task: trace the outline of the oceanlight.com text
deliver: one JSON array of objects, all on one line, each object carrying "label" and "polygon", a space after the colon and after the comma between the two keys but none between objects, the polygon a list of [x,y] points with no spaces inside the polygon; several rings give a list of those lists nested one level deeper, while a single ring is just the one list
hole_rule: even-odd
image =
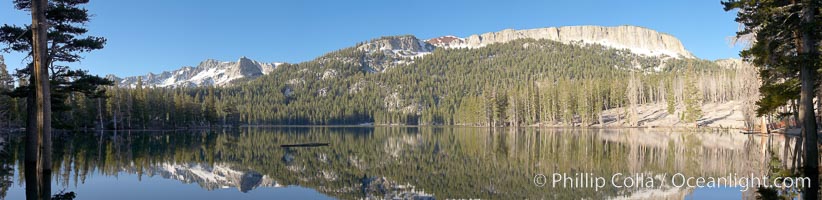
[{"label": "oceanlight.com text", "polygon": [[733,173],[723,176],[688,176],[681,173],[676,173],[671,175],[665,174],[660,174],[638,173],[630,174],[616,173],[609,176],[601,176],[590,173],[553,173],[549,175],[541,174],[534,175],[533,182],[537,187],[569,188],[591,188],[597,191],[605,187],[624,188],[650,188],[672,187],[685,188],[711,188],[740,187],[740,191],[746,191],[752,188],[762,187],[765,188],[806,188],[810,186],[810,179],[807,177],[780,177],[758,176],[753,174],[745,175],[740,175]]}]

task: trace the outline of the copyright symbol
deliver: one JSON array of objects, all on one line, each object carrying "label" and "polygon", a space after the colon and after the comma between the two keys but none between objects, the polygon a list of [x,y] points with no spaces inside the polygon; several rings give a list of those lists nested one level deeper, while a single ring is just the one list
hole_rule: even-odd
[{"label": "copyright symbol", "polygon": [[536,174],[533,180],[534,184],[538,187],[543,187],[547,182],[547,177],[545,175],[541,174]]}]

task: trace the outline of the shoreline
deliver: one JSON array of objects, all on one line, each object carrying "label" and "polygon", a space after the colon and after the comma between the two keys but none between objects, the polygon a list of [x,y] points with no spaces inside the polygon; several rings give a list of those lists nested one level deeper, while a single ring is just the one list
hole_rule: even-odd
[{"label": "shoreline", "polygon": [[[596,125],[592,126],[581,126],[549,125],[508,126],[500,127],[465,125],[397,125],[371,124],[367,125],[359,124],[354,125],[246,125],[185,128],[153,129],[111,129],[97,130],[91,129],[87,130],[83,129],[73,130],[54,130],[57,132],[98,132],[102,131],[106,132],[125,131],[152,132],[170,132],[190,130],[214,130],[236,128],[381,128],[472,128],[495,129],[590,129],[594,130],[601,129],[626,129],[649,130],[689,131],[700,132],[721,132],[745,134],[758,135],[767,135],[767,133],[753,132],[746,132],[746,130],[741,128],[725,127],[716,127],[704,126],[700,127],[684,126],[600,126]],[[0,132],[13,133],[25,132],[25,128],[18,128],[11,130],[4,130],[0,129]],[[776,130],[771,130],[771,134],[782,135],[794,135],[788,132]]]}]

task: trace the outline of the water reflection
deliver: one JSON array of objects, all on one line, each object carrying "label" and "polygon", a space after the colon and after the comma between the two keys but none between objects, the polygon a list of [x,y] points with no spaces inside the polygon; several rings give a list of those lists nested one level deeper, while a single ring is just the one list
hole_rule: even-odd
[{"label": "water reflection", "polygon": [[[726,176],[730,173],[762,175],[769,160],[767,153],[772,152],[783,158],[783,165],[791,166],[792,138],[754,136],[731,133],[689,133],[658,130],[547,129],[493,130],[482,128],[429,127],[417,128],[247,128],[235,130],[171,132],[119,132],[62,134],[55,137],[54,170],[55,191],[103,187],[93,180],[116,179],[120,176],[130,175],[122,179],[169,179],[197,185],[203,189],[189,193],[206,193],[227,188],[234,188],[234,195],[241,196],[261,188],[280,188],[294,185],[312,189],[300,191],[305,195],[318,192],[335,198],[352,199],[367,197],[392,198],[484,198],[505,199],[544,198],[549,199],[616,198],[683,199],[693,190],[666,186],[649,189],[606,187],[597,191],[592,188],[571,189],[535,186],[532,178],[537,174],[566,173],[590,173],[608,177],[615,173],[645,173],[651,175],[682,173],[689,176]],[[10,137],[2,157],[2,167],[18,169],[22,167],[23,143],[20,137]],[[20,192],[20,173],[0,171],[0,194]],[[280,144],[329,143],[329,146],[310,148],[281,148]],[[753,197],[753,190],[743,193],[732,190],[743,197]],[[115,191],[122,195],[141,191]],[[181,198],[193,194],[176,195]]]}]

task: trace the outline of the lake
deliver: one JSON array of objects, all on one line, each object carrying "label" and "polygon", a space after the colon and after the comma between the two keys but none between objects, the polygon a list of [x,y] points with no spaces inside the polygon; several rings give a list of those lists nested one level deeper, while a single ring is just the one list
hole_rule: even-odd
[{"label": "lake", "polygon": [[[770,152],[785,165],[790,165],[794,139],[780,136],[745,135],[731,131],[725,132],[695,133],[657,129],[549,129],[523,128],[519,130],[459,127],[293,127],[259,128],[250,127],[221,130],[155,131],[129,131],[63,134],[56,134],[52,191],[74,191],[79,199],[345,199],[378,198],[445,199],[455,198],[516,199],[727,199],[752,198],[756,190],[737,186],[693,187],[677,187],[675,181],[665,182],[676,174],[688,177],[763,176],[772,160]],[[0,196],[10,199],[25,199],[21,171],[23,160],[23,138],[12,134],[6,140],[0,159]],[[328,146],[284,148],[280,145],[328,142]],[[558,175],[564,177],[558,186],[553,179]],[[597,176],[608,182],[601,188]],[[635,182],[633,187],[628,187],[627,179]]]}]

